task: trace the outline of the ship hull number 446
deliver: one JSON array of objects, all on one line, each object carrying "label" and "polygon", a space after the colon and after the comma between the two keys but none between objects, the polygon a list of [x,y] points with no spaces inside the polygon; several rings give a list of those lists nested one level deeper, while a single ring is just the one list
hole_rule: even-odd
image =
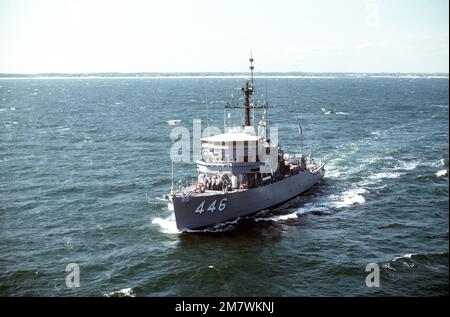
[{"label": "ship hull number 446", "polygon": [[226,208],[227,198],[223,198],[218,204],[216,199],[209,205],[209,207],[205,210],[205,201],[202,201],[199,205],[195,211],[196,214],[201,214],[205,212],[206,211],[210,212],[214,212],[217,211],[221,212]]}]

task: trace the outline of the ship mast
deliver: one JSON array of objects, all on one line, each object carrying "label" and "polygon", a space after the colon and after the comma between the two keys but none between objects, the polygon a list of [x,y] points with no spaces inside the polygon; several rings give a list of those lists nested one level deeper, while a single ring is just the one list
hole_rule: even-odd
[{"label": "ship mast", "polygon": [[249,60],[250,62],[249,70],[250,69],[251,76],[250,80],[247,80],[244,87],[240,88],[244,96],[244,103],[243,107],[238,104],[234,105],[227,104],[224,108],[244,108],[245,112],[245,119],[244,126],[252,126],[251,117],[251,108],[267,108],[269,104],[265,103],[256,105],[258,104],[253,103],[252,99],[252,95],[255,90],[254,85],[254,80],[253,73],[254,67],[253,62],[254,60],[251,53]]},{"label": "ship mast", "polygon": [[251,55],[249,60],[250,64],[249,68],[251,72],[251,81],[246,81],[245,87],[242,88],[242,92],[244,93],[244,98],[245,118],[245,126],[251,126],[250,112],[251,106],[251,97],[254,91],[253,71],[254,69],[253,62],[254,60],[251,53]]}]

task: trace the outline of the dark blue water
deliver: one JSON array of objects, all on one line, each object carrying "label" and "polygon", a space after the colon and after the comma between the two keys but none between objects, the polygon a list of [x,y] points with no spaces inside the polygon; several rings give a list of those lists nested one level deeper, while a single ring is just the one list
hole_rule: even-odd
[{"label": "dark blue water", "polygon": [[[335,76],[330,78],[273,78],[257,80],[258,95],[268,91],[270,124],[279,126],[279,139],[287,152],[299,151],[295,114],[299,112],[304,129],[306,151],[314,153],[326,163],[327,173],[323,182],[305,195],[263,217],[243,220],[222,233],[178,234],[171,212],[162,197],[171,187],[170,141],[168,120],[180,119],[180,125],[192,130],[192,119],[198,118],[212,125],[223,127],[223,106],[232,93],[237,96],[243,80],[235,78],[122,78],[0,79],[0,296],[99,296],[108,295],[155,296],[261,296],[448,295],[449,207],[448,177],[449,147],[448,129],[449,105],[448,78]],[[372,262],[380,265],[380,288],[366,288],[366,265]],[[67,263],[77,263],[80,269],[80,288],[66,288]],[[189,182],[196,173],[195,164],[179,163],[174,166],[175,178]]]}]

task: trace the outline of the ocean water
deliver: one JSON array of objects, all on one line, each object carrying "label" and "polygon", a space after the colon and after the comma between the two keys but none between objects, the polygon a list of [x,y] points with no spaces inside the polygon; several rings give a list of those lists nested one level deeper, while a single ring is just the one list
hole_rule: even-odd
[{"label": "ocean water", "polygon": [[[182,120],[177,124],[192,130],[192,119],[202,119],[203,125],[223,127],[224,103],[238,96],[243,82],[241,78],[222,76],[147,77],[9,78],[0,81],[0,295],[9,296],[414,296],[448,295],[449,269],[449,179],[449,105],[448,76],[263,76],[256,79],[257,97],[264,94],[270,102],[269,123],[279,128],[279,140],[286,152],[299,152],[296,113],[303,124],[305,152],[313,153],[327,165],[324,181],[304,195],[266,214],[232,223],[220,231],[189,234],[177,232],[172,212],[162,197],[171,187],[170,130],[169,120]],[[174,168],[175,179],[189,182],[196,174],[195,163],[175,163]],[[365,284],[367,263],[378,263],[380,270],[380,287],[368,288]],[[71,288],[66,286],[66,265],[76,263],[80,273],[80,287]]]}]

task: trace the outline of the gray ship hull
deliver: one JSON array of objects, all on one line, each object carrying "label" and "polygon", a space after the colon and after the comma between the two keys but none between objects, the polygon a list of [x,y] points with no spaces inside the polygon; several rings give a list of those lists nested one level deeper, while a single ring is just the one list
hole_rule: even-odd
[{"label": "gray ship hull", "polygon": [[239,217],[249,216],[262,210],[270,208],[290,200],[306,191],[323,178],[325,171],[323,165],[318,170],[313,173],[307,169],[297,174],[267,185],[251,189],[237,190],[228,192],[216,191],[207,191],[204,193],[195,193],[185,196],[181,194],[177,194],[172,197],[177,226],[179,230],[186,230],[199,229],[209,227],[234,220]]}]

